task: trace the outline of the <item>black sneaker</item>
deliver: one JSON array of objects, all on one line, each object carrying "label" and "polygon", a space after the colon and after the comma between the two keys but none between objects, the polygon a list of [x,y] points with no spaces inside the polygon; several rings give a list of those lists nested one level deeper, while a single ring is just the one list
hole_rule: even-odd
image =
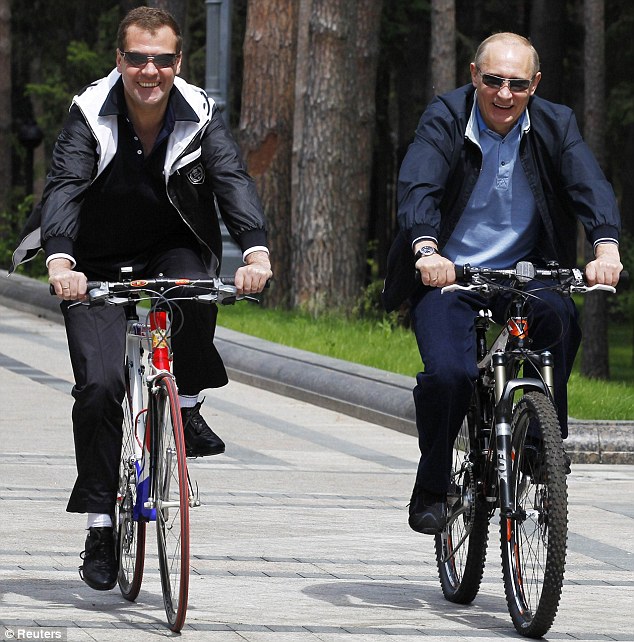
[{"label": "black sneaker", "polygon": [[181,409],[187,458],[188,457],[199,457],[220,454],[225,451],[225,445],[221,438],[215,434],[207,424],[199,412],[202,402],[198,402],[195,406]]},{"label": "black sneaker", "polygon": [[87,536],[84,550],[80,555],[84,562],[79,568],[80,577],[87,585],[96,590],[110,590],[117,584],[118,566],[116,557],[114,531],[112,527],[91,527]]},{"label": "black sneaker", "polygon": [[419,486],[415,484],[409,506],[409,525],[414,531],[425,534],[437,534],[443,531],[446,524],[447,514],[446,495],[430,493]]}]

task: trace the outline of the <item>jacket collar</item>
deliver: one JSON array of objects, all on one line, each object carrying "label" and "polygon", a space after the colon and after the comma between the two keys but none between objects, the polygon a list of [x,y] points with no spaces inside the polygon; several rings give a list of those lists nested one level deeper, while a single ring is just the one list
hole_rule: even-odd
[{"label": "jacket collar", "polygon": [[[474,93],[473,102],[470,115],[465,132],[465,137],[479,147],[480,147],[479,139],[480,137],[480,124],[482,120],[477,103],[477,89]],[[521,136],[525,135],[530,129],[530,115],[528,107],[527,107],[522,117],[523,121],[521,127]]]},{"label": "jacket collar", "polygon": [[[123,82],[120,76],[111,88],[99,112],[99,117],[122,115],[127,116],[127,107],[125,101]],[[195,111],[187,102],[179,90],[174,86],[170,92],[168,108],[173,115],[175,121],[189,121],[198,123],[199,119]]]}]

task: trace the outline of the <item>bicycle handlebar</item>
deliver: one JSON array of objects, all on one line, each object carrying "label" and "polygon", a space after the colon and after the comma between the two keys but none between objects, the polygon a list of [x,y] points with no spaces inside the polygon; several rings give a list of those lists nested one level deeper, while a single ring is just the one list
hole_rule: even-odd
[{"label": "bicycle handlebar", "polygon": [[[227,278],[199,279],[158,277],[150,279],[125,279],[121,281],[88,281],[86,289],[89,303],[97,303],[101,301],[108,301],[113,304],[123,304],[133,299],[137,299],[140,292],[160,297],[171,291],[181,288],[192,289],[191,295],[183,295],[179,293],[175,300],[189,299],[217,303],[223,305],[233,304],[235,301],[244,299],[258,301],[255,297],[242,295],[238,296],[233,277]],[[49,289],[51,294],[56,295],[52,284]]]},{"label": "bicycle handlebar", "polygon": [[556,288],[569,292],[584,293],[594,291],[604,291],[615,293],[616,289],[611,286],[600,284],[590,286],[586,284],[583,272],[576,268],[538,268],[528,261],[521,261],[512,269],[495,269],[483,267],[474,267],[467,264],[461,266],[455,265],[456,283],[443,287],[442,292],[449,292],[459,290],[486,292],[492,289],[498,289],[508,287],[498,281],[511,279],[520,285],[534,279],[544,279],[555,280],[558,284]]}]

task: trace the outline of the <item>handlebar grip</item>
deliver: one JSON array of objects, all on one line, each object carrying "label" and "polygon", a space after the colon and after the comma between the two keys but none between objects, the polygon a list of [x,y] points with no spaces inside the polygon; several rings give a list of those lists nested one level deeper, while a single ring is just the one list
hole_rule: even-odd
[{"label": "handlebar grip", "polygon": [[[86,291],[88,292],[93,289],[98,288],[100,287],[102,282],[100,281],[88,281]],[[49,285],[49,293],[54,296],[56,293],[53,285]]]},{"label": "handlebar grip", "polygon": [[465,275],[468,270],[468,266],[455,264],[454,267],[457,282],[458,281],[465,279]]}]

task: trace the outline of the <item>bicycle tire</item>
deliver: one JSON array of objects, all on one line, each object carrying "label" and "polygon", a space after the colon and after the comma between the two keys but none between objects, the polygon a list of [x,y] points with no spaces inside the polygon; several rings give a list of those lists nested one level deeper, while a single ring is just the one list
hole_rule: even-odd
[{"label": "bicycle tire", "polygon": [[519,633],[527,637],[537,638],[543,636],[551,627],[557,612],[562,589],[565,566],[568,516],[566,479],[563,448],[559,423],[552,403],[543,393],[529,392],[520,399],[514,410],[512,421],[512,483],[515,495],[515,508],[519,516],[512,518],[501,516],[500,525],[503,574],[507,604],[514,626]]},{"label": "bicycle tire", "polygon": [[[471,413],[465,419],[453,445],[453,456],[447,505],[448,523],[442,532],[435,537],[435,545],[438,571],[443,595],[450,602],[461,604],[471,603],[478,593],[483,575],[488,541],[489,513],[487,503],[478,485],[478,459],[479,455],[475,436],[475,421]],[[463,511],[453,521],[450,516],[458,510]]]},{"label": "bicycle tire", "polygon": [[156,383],[153,397],[152,414],[156,469],[154,491],[159,565],[164,605],[170,629],[176,632],[180,631],[184,624],[187,610],[189,579],[189,490],[185,449],[182,422],[176,386],[172,378],[168,376],[159,379]]},{"label": "bicycle tire", "polygon": [[126,375],[126,389],[122,407],[123,412],[122,433],[122,444],[119,469],[119,480],[115,513],[115,523],[117,531],[118,573],[118,584],[123,597],[133,602],[138,596],[143,578],[145,554],[146,532],[146,521],[135,519],[134,510],[137,499],[137,473],[134,442],[136,438],[135,421],[132,408],[129,379]]}]

